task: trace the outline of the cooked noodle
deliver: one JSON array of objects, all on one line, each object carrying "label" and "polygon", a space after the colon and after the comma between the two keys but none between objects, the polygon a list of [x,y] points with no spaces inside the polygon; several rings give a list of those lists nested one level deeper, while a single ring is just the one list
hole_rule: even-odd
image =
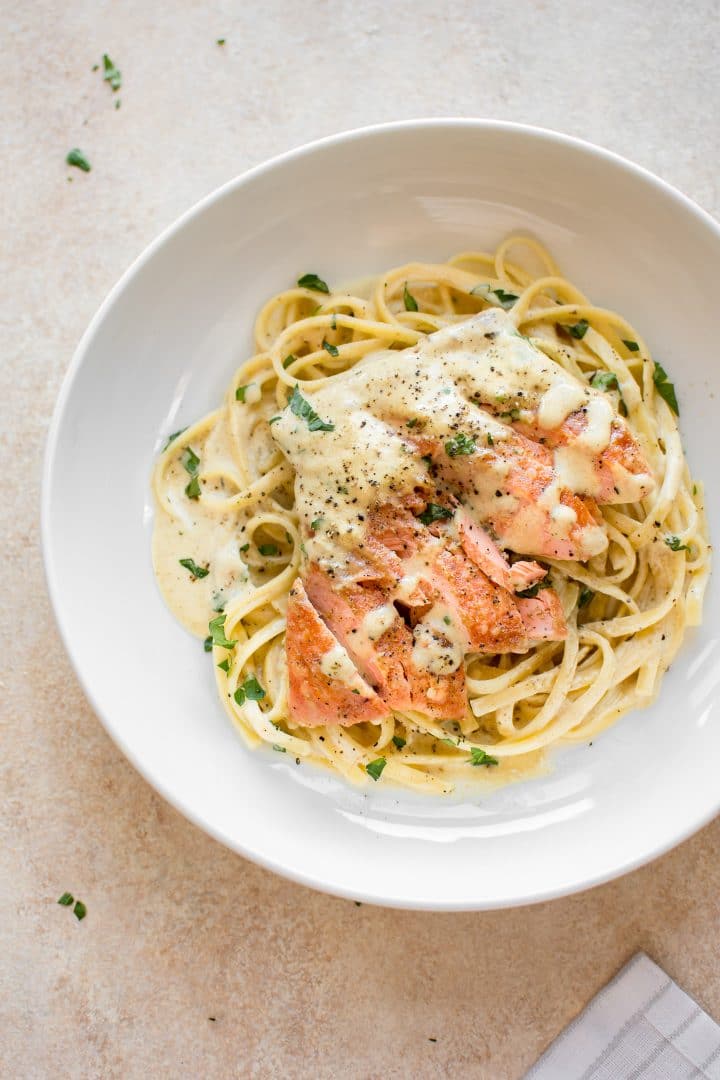
[{"label": "cooked noodle", "polygon": [[[195,528],[202,532],[206,561],[213,562],[214,547],[241,546],[243,555],[228,554],[224,633],[235,647],[212,647],[218,693],[229,715],[251,746],[264,742],[297,758],[331,767],[353,782],[369,781],[365,766],[380,757],[387,761],[382,780],[424,790],[448,792],[456,780],[486,771],[467,768],[473,746],[498,759],[500,777],[527,755],[563,740],[586,741],[628,711],[651,703],[688,627],[699,624],[711,560],[701,486],[692,481],[682,449],[676,417],[654,385],[654,365],[645,341],[620,314],[594,305],[558,269],[548,252],[532,239],[512,237],[491,254],[466,251],[443,264],[410,263],[381,275],[365,296],[295,287],[273,297],[262,309],[255,325],[256,354],[237,369],[220,408],[179,434],[161,454],[153,477],[158,509],[155,554],[158,567],[171,522],[174,540]],[[381,723],[304,728],[289,720],[284,639],[288,592],[299,571],[302,542],[293,496],[294,470],[272,442],[268,421],[284,406],[294,385],[307,392],[322,387],[374,350],[412,346],[425,335],[490,307],[497,287],[520,296],[508,309],[517,329],[550,358],[586,382],[596,370],[615,374],[628,422],[657,480],[654,492],[640,503],[600,508],[609,539],[608,550],[584,563],[543,558],[564,608],[569,633],[565,641],[543,643],[520,655],[467,655],[466,660],[468,709],[460,723],[434,721],[416,712],[395,713]],[[215,616],[207,589],[197,588],[172,606],[178,613],[192,595],[196,610],[186,622],[195,630]],[[198,497],[188,502],[188,447],[197,458]],[[265,695],[237,704],[235,693],[253,676]],[[582,320],[590,325],[581,340],[557,331],[557,325]],[[419,310],[405,310],[403,294],[409,288]],[[335,347],[333,356],[322,345],[323,339]]]}]

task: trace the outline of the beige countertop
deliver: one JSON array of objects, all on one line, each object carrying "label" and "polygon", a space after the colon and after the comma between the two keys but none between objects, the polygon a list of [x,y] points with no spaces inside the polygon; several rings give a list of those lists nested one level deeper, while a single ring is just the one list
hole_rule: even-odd
[{"label": "beige countertop", "polygon": [[[3,173],[0,336],[3,585],[0,601],[2,853],[0,857],[0,1075],[11,1077],[448,1077],[515,1078],[631,954],[642,948],[720,1018],[718,821],[655,864],[589,893],[525,909],[483,914],[433,915],[359,907],[288,883],[228,852],[183,819],[146,785],[111,742],[83,697],[60,643],[45,593],[38,522],[41,455],[54,400],[78,338],[112,283],[161,228],[212,188],[272,154],[342,128],[419,115],[489,115],[554,127],[606,145],[663,175],[712,212],[719,213],[718,6],[713,0],[566,4],[553,0],[496,5],[416,3],[195,3],[34,2],[0,9]],[[122,70],[121,109],[93,66],[106,50]],[[67,888],[87,903],[82,924],[54,901]],[[94,165],[89,176],[64,166],[65,153],[80,146]]]}]

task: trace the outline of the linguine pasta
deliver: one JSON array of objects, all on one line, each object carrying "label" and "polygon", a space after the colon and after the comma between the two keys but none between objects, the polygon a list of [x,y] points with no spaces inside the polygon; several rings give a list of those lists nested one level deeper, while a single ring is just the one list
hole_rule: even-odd
[{"label": "linguine pasta", "polygon": [[[510,777],[545,748],[563,741],[586,741],[628,711],[652,702],[689,626],[699,625],[711,558],[701,488],[690,476],[679,436],[673,388],[644,341],[621,314],[596,306],[562,275],[547,251],[532,238],[510,237],[494,253],[464,252],[442,264],[411,263],[391,270],[358,291],[324,291],[312,280],[272,297],[259,313],[255,328],[256,353],[236,370],[220,407],[173,438],[159,456],[153,479],[157,510],[153,560],[161,587],[173,611],[189,629],[208,638],[220,700],[250,746],[265,743],[296,758],[331,768],[353,782],[368,782],[382,760],[382,780],[425,791],[448,792],[458,780],[478,774],[467,766],[492,764],[499,778]],[[403,350],[435,331],[490,307],[504,306],[519,333],[569,373],[603,387],[637,439],[657,485],[642,502],[600,508],[610,546],[585,563],[540,557],[560,598],[568,628],[567,640],[541,643],[524,654],[466,655],[467,711],[461,721],[436,721],[416,712],[394,713],[375,725],[297,727],[290,722],[284,639],[288,594],[303,559],[303,541],[294,496],[294,470],[272,440],[271,424],[296,386],[304,393],[320,389],[378,349]]]}]

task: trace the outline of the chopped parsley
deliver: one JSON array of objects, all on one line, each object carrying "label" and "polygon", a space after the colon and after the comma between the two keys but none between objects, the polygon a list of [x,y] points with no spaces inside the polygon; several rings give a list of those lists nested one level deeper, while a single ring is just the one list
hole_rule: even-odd
[{"label": "chopped parsley", "polygon": [[218,38],[215,43],[219,46],[224,46],[226,42],[226,38]]},{"label": "chopped parsley", "polygon": [[273,543],[267,543],[258,545],[258,549],[261,555],[268,557],[279,556],[280,551],[277,545]]},{"label": "chopped parsley", "polygon": [[614,389],[619,389],[619,385],[617,376],[614,372],[608,371],[596,371],[593,375],[591,379],[590,385],[594,388],[604,391],[608,391]]},{"label": "chopped parsley", "polygon": [[471,747],[471,759],[469,763],[473,766],[495,766],[499,764],[498,759],[488,754],[482,749],[478,747]]},{"label": "chopped parsley", "polygon": [[516,421],[520,419],[521,412],[519,408],[513,407],[512,409],[502,412],[498,414],[500,418],[508,418],[513,421]]},{"label": "chopped parsley", "polygon": [[194,579],[206,577],[209,573],[209,569],[206,567],[202,567],[197,565],[192,558],[179,559],[179,564],[188,570]]},{"label": "chopped parsley", "polygon": [[183,428],[173,433],[168,436],[165,443],[162,448],[161,452],[165,452],[175,439],[179,437],[187,428]]},{"label": "chopped parsley", "polygon": [[419,311],[417,301],[409,291],[406,282],[404,288],[403,299],[405,310],[415,312]]},{"label": "chopped parsley", "polygon": [[239,548],[240,553],[244,554],[249,550],[250,544],[246,543],[242,545]]},{"label": "chopped parsley", "polygon": [[218,663],[217,667],[222,670],[226,673],[228,673],[230,668],[230,659],[226,657],[222,662]]},{"label": "chopped parsley", "polygon": [[627,416],[627,408],[625,403],[617,376],[614,372],[608,371],[596,371],[591,378],[590,385],[594,388],[606,392],[613,390],[617,390],[620,400],[619,410],[622,416]]},{"label": "chopped parsley", "polygon": [[626,339],[622,339],[624,345],[632,352],[639,352],[639,344],[635,341]]},{"label": "chopped parsley", "polygon": [[78,148],[72,148],[67,154],[65,159],[67,164],[78,168],[86,172],[91,172],[91,164],[83,152]]},{"label": "chopped parsley", "polygon": [[690,547],[686,544],[683,544],[677,535],[670,536],[665,536],[665,544],[674,552],[685,551],[690,551]]},{"label": "chopped parsley", "polygon": [[250,676],[245,681],[235,692],[234,699],[238,705],[243,705],[246,700],[258,701],[266,696],[265,691],[254,676]]},{"label": "chopped parsley", "polygon": [[425,525],[429,525],[436,521],[452,519],[453,515],[453,511],[433,502],[428,502],[426,509],[422,513],[418,515],[418,519]]},{"label": "chopped parsley", "polygon": [[488,283],[481,283],[469,291],[474,295],[483,295],[486,299],[490,300],[489,294],[495,295],[496,301],[490,302],[496,302],[502,307],[507,310],[519,299],[518,295],[507,291],[501,287],[495,288],[490,287]]},{"label": "chopped parsley", "polygon": [[446,625],[450,625],[452,624],[452,620],[450,616],[448,615],[444,615],[443,617],[443,621]]},{"label": "chopped parsley", "polygon": [[200,463],[200,459],[195,453],[189,445],[183,452],[182,459],[182,463],[185,469],[191,476],[195,476],[197,474]]},{"label": "chopped parsley", "polygon": [[212,635],[205,637],[203,644],[205,652],[211,652],[213,647],[213,636]]},{"label": "chopped parsley", "polygon": [[321,517],[314,519],[311,523],[311,529],[316,532],[320,527],[324,519]]},{"label": "chopped parsley", "polygon": [[225,627],[226,615],[222,613],[210,621],[208,626],[211,636],[211,643],[220,647],[231,649],[236,645],[236,641],[232,641],[227,639],[224,628]]},{"label": "chopped parsley", "polygon": [[122,82],[122,76],[120,71],[115,65],[106,53],[102,56],[103,64],[103,80],[108,82],[113,92],[117,92],[121,88]]},{"label": "chopped parsley", "polygon": [[491,433],[487,433],[487,444],[488,446],[492,446],[494,445],[494,441],[493,437]]},{"label": "chopped parsley", "polygon": [[284,369],[287,369],[291,364],[297,360],[297,358],[294,354],[290,354],[286,356],[282,363]]},{"label": "chopped parsley", "polygon": [[73,912],[78,920],[78,921],[82,921],[85,917],[87,913],[87,907],[82,901],[78,900],[74,903]]},{"label": "chopped parsley", "polygon": [[451,457],[472,455],[477,449],[474,439],[464,433],[459,432],[448,440],[445,444],[446,453]]},{"label": "chopped parsley", "polygon": [[195,500],[199,499],[201,492],[198,476],[193,476],[189,483],[185,487],[185,493],[188,498]]},{"label": "chopped parsley", "polygon": [[269,426],[271,426],[279,420],[281,419],[281,415],[278,415],[271,417],[268,421]]},{"label": "chopped parsley", "polygon": [[579,340],[583,339],[586,333],[589,328],[589,324],[587,320],[581,318],[577,323],[568,325],[564,327],[572,337]]},{"label": "chopped parsley", "polygon": [[384,757],[380,757],[365,765],[365,771],[371,776],[374,781],[378,781],[386,765],[386,760]]},{"label": "chopped parsley", "polygon": [[235,395],[236,400],[244,404],[246,400],[246,392],[248,388],[249,384],[245,384],[236,388]]},{"label": "chopped parsley", "polygon": [[283,753],[287,752],[285,747],[281,746],[278,744],[272,744],[272,749],[277,752]]},{"label": "chopped parsley", "polygon": [[516,591],[515,596],[521,598],[532,598],[536,597],[539,591],[543,589],[552,588],[551,583],[547,576],[526,589],[520,591]]},{"label": "chopped parsley", "polygon": [[336,426],[332,423],[323,421],[313,409],[309,402],[305,399],[299,391],[298,385],[296,384],[288,403],[292,413],[300,418],[305,420],[310,431],[332,431]]},{"label": "chopped parsley", "polygon": [[675,414],[679,416],[679,409],[675,389],[673,383],[668,380],[667,374],[661,365],[655,360],[654,365],[653,380],[658,393],[668,405]]},{"label": "chopped parsley", "polygon": [[588,587],[583,585],[580,590],[578,601],[578,608],[581,609],[587,605],[592,599],[595,592]]},{"label": "chopped parsley", "polygon": [[297,282],[298,286],[312,290],[329,294],[330,290],[326,282],[317,275],[313,273],[309,273],[300,277]]},{"label": "chopped parsley", "polygon": [[406,739],[400,736],[396,735],[392,737],[392,741],[396,748],[400,751],[406,744]]},{"label": "chopped parsley", "polygon": [[57,903],[63,906],[69,906],[73,904],[74,900],[73,895],[69,892],[64,892],[58,900]]},{"label": "chopped parsley", "polygon": [[339,351],[337,347],[328,342],[324,337],[322,343],[322,348],[326,350],[331,356],[336,357],[339,355]]}]

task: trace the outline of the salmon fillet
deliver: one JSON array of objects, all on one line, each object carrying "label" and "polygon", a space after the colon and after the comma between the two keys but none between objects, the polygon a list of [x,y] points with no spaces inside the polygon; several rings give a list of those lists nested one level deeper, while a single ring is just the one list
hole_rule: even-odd
[{"label": "salmon fillet", "polygon": [[310,566],[305,579],[307,594],[329,628],[343,645],[365,677],[388,707],[399,711],[416,710],[434,718],[451,719],[465,715],[466,703],[464,666],[449,674],[434,675],[418,666],[413,659],[414,638],[412,632],[394,608],[387,592],[378,586],[353,582],[341,584],[336,582],[316,566]]},{"label": "salmon fillet", "polygon": [[363,722],[377,722],[388,714],[388,708],[354,668],[345,651],[311,605],[301,581],[297,579],[290,592],[287,616],[286,644],[289,681],[289,705],[291,718],[294,723],[305,726],[335,725],[348,726]]}]

